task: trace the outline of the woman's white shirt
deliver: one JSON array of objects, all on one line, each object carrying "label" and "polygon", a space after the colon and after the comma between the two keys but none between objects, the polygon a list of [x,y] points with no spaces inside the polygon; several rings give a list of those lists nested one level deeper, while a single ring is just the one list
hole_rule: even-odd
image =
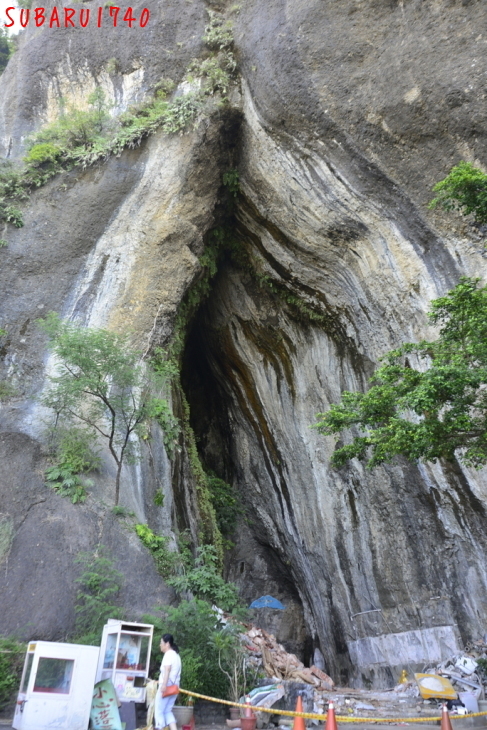
[{"label": "woman's white shirt", "polygon": [[164,674],[164,667],[170,666],[169,676],[167,682],[167,686],[175,684],[179,686],[180,682],[181,668],[181,660],[179,654],[171,648],[164,655],[161,665],[161,672],[160,676],[162,681]]}]

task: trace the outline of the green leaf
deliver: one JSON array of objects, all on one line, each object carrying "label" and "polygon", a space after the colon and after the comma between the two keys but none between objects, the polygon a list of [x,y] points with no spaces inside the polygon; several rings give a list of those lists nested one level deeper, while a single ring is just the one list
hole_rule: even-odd
[{"label": "green leaf", "polygon": [[430,208],[440,207],[446,210],[458,210],[465,215],[473,214],[476,223],[481,224],[487,223],[487,175],[471,164],[463,161],[452,168],[448,176],[433,187],[433,191],[439,194],[429,204]]},{"label": "green leaf", "polygon": [[334,450],[332,464],[336,467],[344,466],[350,459],[359,458],[372,467],[401,455],[413,460],[454,460],[458,454],[464,463],[479,467],[487,462],[487,287],[480,287],[479,280],[463,277],[457,286],[446,295],[432,302],[430,316],[433,323],[440,326],[439,338],[431,342],[408,343],[384,356],[383,363],[370,381],[370,389],[365,393],[342,392],[342,403],[331,405],[329,411],[317,415],[318,420],[314,427],[324,435],[340,435],[352,441]]}]

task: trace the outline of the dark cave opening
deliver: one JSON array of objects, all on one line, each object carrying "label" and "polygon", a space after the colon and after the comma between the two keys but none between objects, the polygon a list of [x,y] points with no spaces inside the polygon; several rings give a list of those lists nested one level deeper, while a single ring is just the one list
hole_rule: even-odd
[{"label": "dark cave opening", "polygon": [[203,304],[194,317],[189,329],[182,359],[181,376],[181,384],[190,407],[190,423],[195,435],[200,456],[205,468],[214,471],[219,477],[228,481],[232,481],[234,474],[231,456],[231,438],[228,417],[228,408],[220,385],[209,360],[209,345],[207,337],[208,306]]},{"label": "dark cave opening", "polygon": [[211,472],[234,487],[241,505],[241,512],[235,532],[229,537],[234,546],[227,550],[225,557],[225,578],[237,584],[242,601],[248,606],[253,599],[269,593],[280,599],[287,608],[286,612],[257,610],[252,620],[262,628],[274,634],[285,647],[308,661],[312,654],[312,641],[305,623],[303,607],[289,561],[272,546],[264,524],[258,518],[252,503],[252,494],[245,487],[249,478],[239,460],[235,440],[234,420],[246,417],[238,411],[237,399],[233,398],[232,385],[225,375],[225,369],[233,367],[225,359],[225,335],[221,327],[214,324],[215,312],[223,308],[218,294],[221,289],[232,285],[232,278],[240,275],[245,276],[224,254],[212,284],[211,292],[195,313],[188,328],[181,364],[181,384],[190,408],[190,425],[194,432],[200,460],[206,472]]}]

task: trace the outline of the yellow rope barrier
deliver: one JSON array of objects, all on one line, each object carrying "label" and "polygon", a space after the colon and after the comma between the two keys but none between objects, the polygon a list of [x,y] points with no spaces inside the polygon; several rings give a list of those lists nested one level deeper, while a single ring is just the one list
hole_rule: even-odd
[{"label": "yellow rope barrier", "polygon": [[[416,723],[420,722],[433,723],[441,721],[441,717],[413,718],[409,717],[405,718],[387,718],[355,717],[335,715],[337,722],[383,723]],[[283,716],[300,717],[307,719],[315,719],[323,721],[327,720],[327,714],[305,713],[300,713],[293,711],[278,710],[275,708],[269,708],[257,706],[252,706],[252,710]],[[207,696],[179,688],[180,693],[197,698],[231,706],[243,708],[247,708],[249,705],[224,700]],[[469,718],[473,717],[486,716],[487,712],[479,712],[466,715],[458,715],[453,719]]]}]

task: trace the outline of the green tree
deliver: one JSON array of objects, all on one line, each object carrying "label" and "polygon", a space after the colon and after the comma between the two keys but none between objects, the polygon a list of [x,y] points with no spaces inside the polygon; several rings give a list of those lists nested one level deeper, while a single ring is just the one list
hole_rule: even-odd
[{"label": "green tree", "polygon": [[[198,599],[188,601],[184,600],[176,607],[164,607],[163,617],[147,616],[142,617],[144,622],[153,624],[158,634],[171,633],[174,637],[180,649],[182,661],[182,671],[181,686],[186,689],[224,699],[228,698],[229,686],[228,677],[221,671],[218,660],[218,655],[212,639],[215,632],[224,628],[217,615],[208,602]],[[157,650],[158,641],[154,641],[154,649],[151,660],[152,670],[159,669],[162,656]],[[203,666],[203,671],[196,673],[194,667],[199,664]],[[223,666],[227,671],[228,668],[223,657]]]},{"label": "green tree", "polygon": [[14,44],[10,38],[8,33],[4,27],[0,27],[0,74],[3,72],[7,65],[9,59],[13,52],[14,48]]},{"label": "green tree", "polygon": [[25,645],[12,638],[8,638],[0,637],[0,713],[11,703],[14,703],[20,682],[26,649]]},{"label": "green tree", "polygon": [[239,604],[238,592],[235,584],[226,582],[221,575],[217,550],[213,545],[204,545],[197,548],[193,565],[187,565],[183,567],[184,571],[181,575],[175,575],[166,579],[167,584],[173,587],[180,593],[189,591],[199,598],[207,600],[226,611],[233,611]]},{"label": "green tree", "polygon": [[318,414],[319,421],[313,426],[325,435],[340,434],[352,427],[358,427],[363,433],[353,438],[352,442],[335,450],[331,463],[338,468],[354,457],[365,460],[370,468],[401,454],[410,459],[434,460],[439,459],[454,460],[457,448],[464,463],[479,467],[487,462],[487,287],[479,287],[479,280],[463,277],[455,288],[431,304],[430,321],[440,327],[438,338],[432,342],[408,343],[389,353],[382,359],[383,363],[371,380],[371,388],[365,393],[343,392],[340,405],[332,405],[327,413]]},{"label": "green tree", "polygon": [[122,618],[122,609],[113,604],[123,585],[123,575],[113,567],[113,563],[107,554],[104,546],[99,546],[94,553],[80,553],[75,561],[82,567],[82,573],[75,581],[79,587],[77,592],[75,605],[76,619],[76,639],[78,643],[99,644],[102,629],[108,618]]},{"label": "green tree", "polygon": [[214,632],[211,638],[210,643],[214,648],[217,654],[220,669],[227,678],[229,682],[229,699],[235,702],[239,702],[240,698],[250,689],[249,684],[249,680],[256,680],[256,669],[247,663],[247,653],[240,639],[240,634],[244,628],[237,624],[229,623],[219,630]]},{"label": "green tree", "polygon": [[39,323],[49,336],[51,348],[58,362],[56,375],[50,378],[50,387],[42,398],[43,404],[55,411],[56,425],[80,422],[96,437],[105,438],[116,465],[115,496],[115,505],[118,505],[122,467],[126,458],[133,461],[140,457],[136,437],[147,438],[149,422],[161,411],[161,399],[152,394],[163,391],[174,372],[173,364],[159,362],[157,372],[142,362],[140,353],[131,347],[127,336],[100,329],[84,328],[61,320],[57,313],[51,313]]},{"label": "green tree", "polygon": [[487,175],[470,163],[463,161],[453,167],[447,177],[434,186],[432,190],[438,194],[429,204],[430,208],[440,207],[446,211],[457,210],[466,215],[473,213],[475,222],[481,224],[487,224]]}]

